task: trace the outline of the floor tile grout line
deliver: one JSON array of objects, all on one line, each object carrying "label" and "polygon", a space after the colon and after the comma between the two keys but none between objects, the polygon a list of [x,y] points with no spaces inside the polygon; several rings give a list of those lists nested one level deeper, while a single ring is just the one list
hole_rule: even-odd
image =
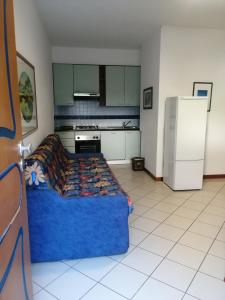
[{"label": "floor tile grout line", "polygon": [[[155,271],[162,263],[166,258],[166,257],[169,253],[175,246],[178,243],[176,242],[175,242],[171,249],[170,249],[159,264],[153,271],[146,280],[140,287],[136,292],[134,295],[135,296],[140,290],[146,282],[148,279],[152,277],[152,275]],[[172,213],[170,213],[172,214],[168,216],[168,218],[167,218],[156,227],[152,232],[154,232],[154,230],[156,230],[159,226],[165,222],[165,220],[169,218],[174,212]],[[137,246],[139,246],[151,233],[143,239]],[[188,200],[191,196],[187,198],[185,202],[188,201]],[[180,206],[178,206],[177,208],[178,210]],[[185,230],[183,234],[185,234],[186,231]],[[130,298],[133,299],[133,298],[134,297]]]},{"label": "floor tile grout line", "polygon": [[[53,294],[49,292],[49,291],[44,288],[41,289],[46,292],[46,293],[50,295],[57,300],[62,300],[59,298]],[[36,296],[38,294],[37,292]]]},{"label": "floor tile grout line", "polygon": [[[107,286],[106,286],[100,282],[108,275],[108,274],[120,264],[120,262],[116,261],[116,264],[109,270],[98,280],[96,280],[86,274],[81,272],[80,270],[76,269],[73,267],[72,268],[76,271],[89,278],[90,279],[95,281],[97,283],[92,287],[80,298],[78,299],[82,299],[84,296],[85,295],[91,290],[98,284],[100,284],[106,288],[107,288],[112,291],[123,297],[125,297],[125,299],[130,299],[128,298],[127,297],[120,294]],[[104,256],[111,259],[114,261],[116,260],[114,260],[108,256]]]},{"label": "floor tile grout line", "polygon": [[[202,265],[205,260],[205,259],[209,253],[209,252],[212,247],[212,246],[216,240],[216,238],[219,234],[225,223],[225,221],[224,221],[221,227],[220,228],[220,229],[216,236],[213,240],[210,247],[209,248],[205,255],[205,256],[202,261],[196,273],[192,279],[190,283],[185,292],[186,294],[188,290],[196,277],[197,273],[199,272]],[[219,192],[222,189],[223,189],[224,186],[223,184],[223,187],[221,187],[221,189],[220,188],[215,195],[211,200],[208,205],[207,205],[205,209],[207,208]],[[184,298],[183,296],[182,300]]]},{"label": "floor tile grout line", "polygon": [[[198,268],[196,273],[192,279],[185,292],[186,294],[188,290],[196,277],[196,276],[198,273],[202,273],[200,270],[201,267],[205,260],[207,256],[208,254],[209,256],[209,252],[213,245],[216,240],[216,236],[215,239],[214,238],[210,246],[203,259],[201,263]],[[205,275],[209,276],[214,278],[216,277],[211,276],[208,274]],[[218,235],[222,228],[221,226],[221,228],[217,235]],[[225,222],[224,223],[225,225]]]},{"label": "floor tile grout line", "polygon": [[[187,229],[175,243],[172,247],[168,252],[167,254],[160,263],[151,274],[149,277],[152,277],[152,275],[155,271],[163,262],[166,258],[166,257],[178,243],[178,242],[184,235],[197,219],[206,208],[211,202],[217,194],[217,192],[215,195],[203,210],[199,212],[199,213]],[[138,291],[134,294],[136,295],[140,289],[141,289],[144,284],[137,290]],[[182,205],[190,199],[192,195],[190,197],[186,199],[186,200]],[[150,234],[149,235],[145,237],[142,241],[144,241]],[[164,220],[162,223],[163,223],[166,221]],[[188,290],[184,291],[184,294],[186,291]],[[156,226],[155,231],[157,228]],[[194,278],[196,275],[195,273]],[[179,208],[178,206],[177,210]],[[138,246],[140,243],[137,245]],[[168,217],[169,219],[169,216]],[[153,231],[154,233],[154,230]],[[197,271],[196,272],[197,274]]]},{"label": "floor tile grout line", "polygon": [[[174,205],[174,203],[170,203],[164,202],[165,200],[166,199],[172,196],[166,193],[165,197],[164,197],[151,207],[148,208],[147,211],[136,217],[140,217],[143,216],[144,218],[143,214],[152,209],[160,203],[160,202]],[[137,200],[137,202],[142,199],[151,192],[154,192],[160,194],[160,191],[157,190],[157,186],[154,186],[153,189],[146,193],[142,198]],[[128,255],[133,252],[136,248],[141,248],[140,245],[140,243],[148,236],[152,234],[153,233],[145,232],[149,234],[142,240],[142,241],[136,245],[134,245],[134,247]],[[68,265],[65,263],[69,268],[62,274],[58,276],[57,277],[55,280],[71,269],[71,268],[74,269],[79,272],[79,271],[75,269],[76,264],[72,266]],[[121,264],[121,265],[125,265],[121,262],[125,259],[125,257],[121,259],[123,260],[117,261],[117,260],[110,257],[108,258],[110,258],[115,261],[116,261],[116,263],[115,267]],[[215,195],[212,198],[201,212],[203,212],[208,205],[212,203],[216,196]],[[185,204],[194,194],[190,195],[185,201],[180,205],[177,206],[184,206],[184,202]],[[41,290],[45,290],[48,293],[51,294],[47,291],[45,289],[46,286],[47,286],[54,281],[54,280],[42,288],[40,285]],[[101,279],[102,280],[106,275],[112,271],[114,267],[107,272]],[[161,221],[153,220],[160,223],[159,226],[164,223],[164,222],[167,218],[165,220]],[[218,236],[219,233],[222,229],[223,225],[219,226],[216,227],[220,227],[220,229],[216,237],[219,237]],[[168,219],[172,214],[173,216],[173,211],[172,213],[168,215]],[[154,254],[161,257],[163,257],[156,253],[153,253]],[[168,224],[168,225],[172,227],[177,227],[169,224]],[[99,283],[95,281],[97,280],[93,280],[97,283],[93,286],[95,286]],[[87,275],[82,273],[84,276],[88,277]],[[152,253],[151,251],[147,250],[143,248],[145,250]],[[214,226],[216,226],[212,224],[210,224],[208,225]],[[175,244],[179,243],[176,240]],[[167,240],[163,237],[159,237],[161,238]],[[126,266],[130,268],[131,268],[130,266],[126,265]],[[135,270],[139,272],[141,271],[134,269]],[[104,285],[99,282],[103,287]],[[106,286],[106,288],[110,289],[110,288]],[[114,291],[116,293],[119,295],[120,295],[120,294]],[[216,195],[219,193],[217,191]],[[214,213],[215,216],[219,216],[220,215],[215,215]],[[143,274],[146,276],[146,275],[144,272]],[[223,188],[222,186],[220,190]],[[154,231],[157,227],[153,230]],[[215,241],[216,238],[213,240]],[[211,275],[206,274],[209,276]],[[124,296],[121,295],[123,298]],[[195,202],[198,203],[198,201]],[[162,211],[162,212],[166,213],[163,211]],[[94,279],[92,278],[91,278],[92,280]],[[91,290],[93,288],[92,286]],[[83,297],[84,296],[80,297],[83,298]],[[185,246],[188,247],[190,246]],[[156,280],[158,279],[153,279]],[[213,206],[215,206],[214,204]],[[214,214],[210,214],[212,215]],[[221,215],[220,217],[222,217]],[[202,223],[204,223],[203,221]],[[135,228],[134,226],[133,228]],[[179,229],[181,229],[180,227]],[[141,231],[143,231],[142,229]],[[197,232],[196,234],[198,234]],[[222,240],[221,242],[223,242]],[[213,277],[212,275],[211,277]],[[165,282],[164,284],[166,284]],[[55,295],[54,297],[56,297]]]}]

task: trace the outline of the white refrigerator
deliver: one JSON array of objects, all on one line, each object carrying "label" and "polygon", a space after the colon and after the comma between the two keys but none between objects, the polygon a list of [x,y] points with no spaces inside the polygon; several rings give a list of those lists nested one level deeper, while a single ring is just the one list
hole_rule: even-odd
[{"label": "white refrigerator", "polygon": [[207,97],[178,97],[166,98],[165,117],[164,146],[163,180],[172,190],[188,190],[201,189],[203,182],[203,174],[204,162],[205,146],[207,119]]}]

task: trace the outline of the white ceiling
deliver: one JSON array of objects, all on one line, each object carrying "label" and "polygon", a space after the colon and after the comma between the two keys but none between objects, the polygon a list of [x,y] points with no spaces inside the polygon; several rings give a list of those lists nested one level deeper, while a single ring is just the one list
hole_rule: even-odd
[{"label": "white ceiling", "polygon": [[225,0],[35,0],[39,9],[42,18],[44,22],[50,39],[53,45],[60,46],[94,47],[101,48],[139,48],[141,44],[151,33],[156,28],[162,25],[170,25],[221,29],[225,29]]}]

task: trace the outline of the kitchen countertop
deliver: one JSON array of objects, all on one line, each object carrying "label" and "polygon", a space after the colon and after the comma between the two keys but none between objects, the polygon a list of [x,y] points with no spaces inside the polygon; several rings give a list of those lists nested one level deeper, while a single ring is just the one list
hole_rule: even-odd
[{"label": "kitchen countertop", "polygon": [[138,131],[141,129],[137,127],[124,127],[126,128],[120,127],[115,127],[117,126],[113,127],[113,126],[111,127],[102,127],[95,129],[70,129],[66,128],[68,129],[57,127],[59,128],[55,128],[55,131]]}]

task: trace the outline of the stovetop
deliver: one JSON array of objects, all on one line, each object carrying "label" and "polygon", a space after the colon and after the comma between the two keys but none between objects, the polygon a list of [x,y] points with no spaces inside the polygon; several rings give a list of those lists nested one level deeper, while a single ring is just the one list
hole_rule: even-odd
[{"label": "stovetop", "polygon": [[78,125],[77,127],[76,125],[76,130],[94,130],[99,128],[98,125]]}]

